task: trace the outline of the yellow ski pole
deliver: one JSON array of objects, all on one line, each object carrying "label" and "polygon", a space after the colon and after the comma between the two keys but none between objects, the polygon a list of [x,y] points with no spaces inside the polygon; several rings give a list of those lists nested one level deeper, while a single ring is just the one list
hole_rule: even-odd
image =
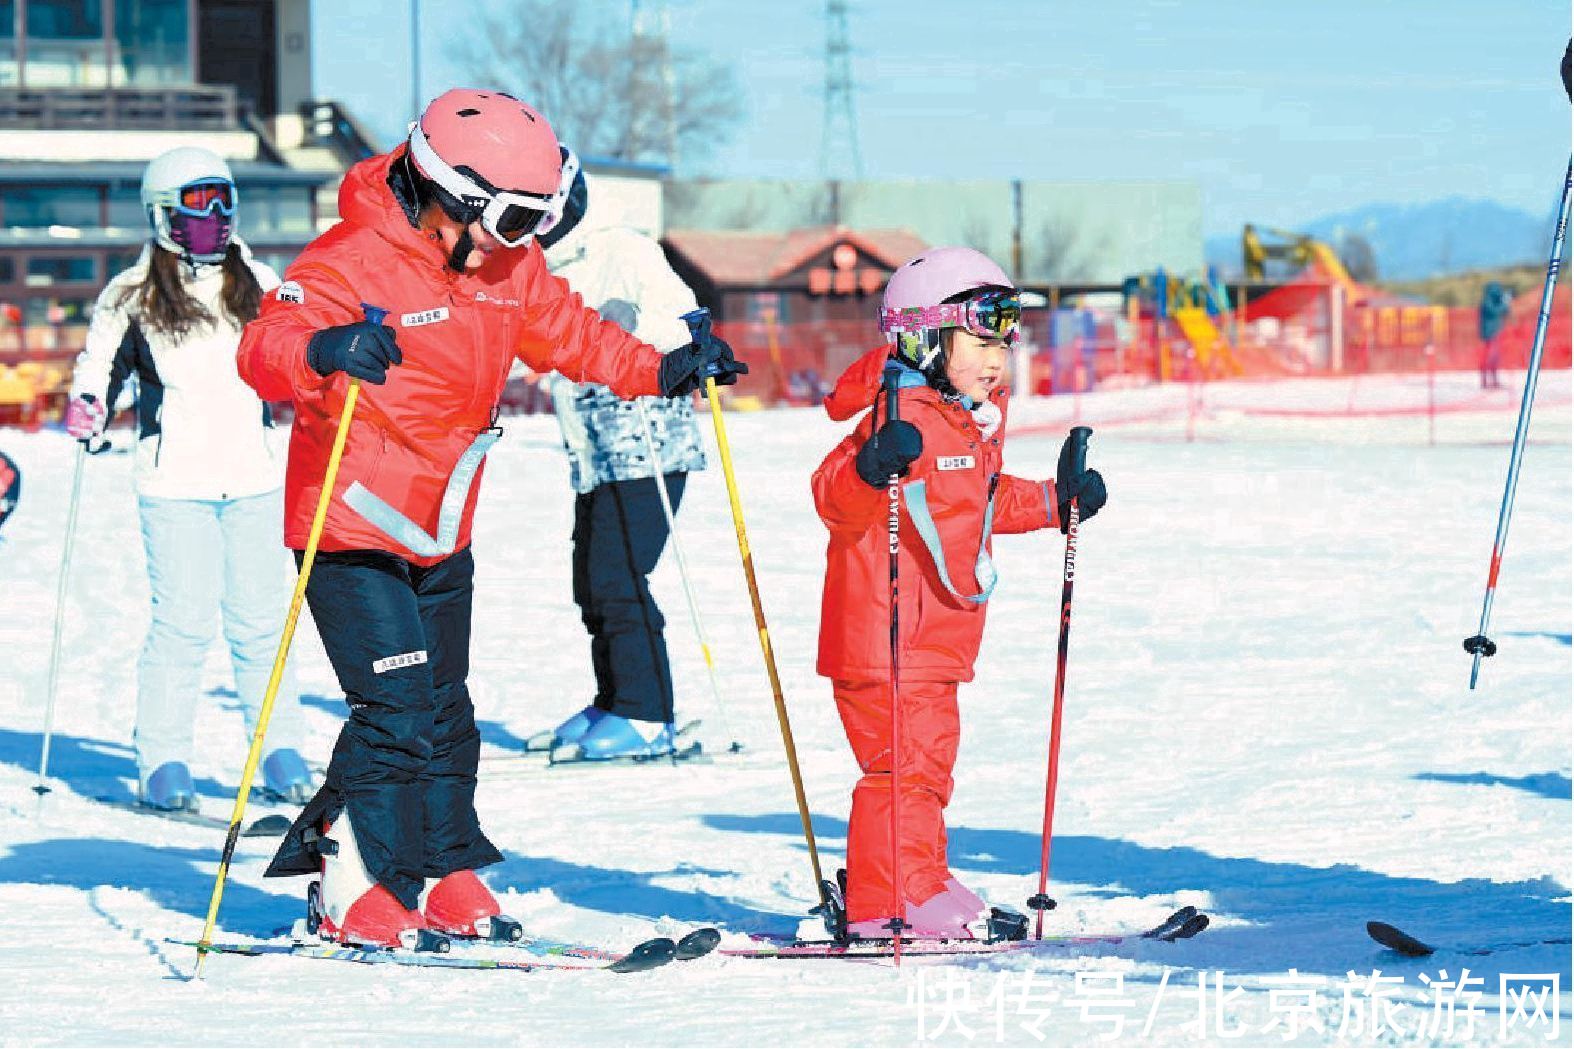
[{"label": "yellow ski pole", "polygon": [[[823,875],[813,831],[795,745],[759,592],[752,556],[747,537],[735,475],[717,387],[714,378],[707,376],[705,389],[716,434],[740,554],[750,596],[759,640],[771,687],[778,721],[787,757],[799,814],[811,861],[816,888],[824,908],[831,903]],[[683,315],[696,339],[709,335],[710,321],[708,310],[700,309]]]},{"label": "yellow ski pole", "polygon": [[[260,759],[262,746],[302,605],[359,393],[360,379],[350,378],[324,479],[278,649],[264,696],[233,808],[202,934],[197,945],[197,959],[192,978],[200,977],[202,963],[209,949],[229,870],[237,844],[251,787]],[[364,307],[368,321],[379,324],[386,312],[376,307]]]}]

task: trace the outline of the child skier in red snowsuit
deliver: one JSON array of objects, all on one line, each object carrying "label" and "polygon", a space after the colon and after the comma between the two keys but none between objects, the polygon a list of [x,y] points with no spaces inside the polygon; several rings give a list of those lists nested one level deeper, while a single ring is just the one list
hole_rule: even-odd
[{"label": "child skier in red snowsuit", "polygon": [[[1043,483],[1002,474],[1006,351],[1016,337],[1021,305],[1008,277],[988,258],[968,248],[948,247],[928,250],[897,269],[887,286],[880,319],[893,345],[864,356],[845,373],[825,405],[833,419],[844,420],[873,405],[874,409],[823,461],[811,481],[818,511],[830,532],[817,670],[832,680],[838,709],[863,776],[854,789],[848,836],[847,920],[850,933],[865,937],[889,936],[893,917],[901,916],[908,936],[963,936],[986,908],[982,900],[952,876],[947,863],[943,809],[950,799],[959,737],[957,685],[972,678],[995,574],[990,558],[991,533],[1017,533],[1059,526],[1075,496],[1085,521],[1106,501],[1103,480],[1095,470]],[[905,479],[900,489],[897,686],[903,726],[898,747],[901,903],[893,878],[891,645],[888,523],[892,474]],[[898,409],[892,419],[885,394],[891,382],[898,388]]]}]

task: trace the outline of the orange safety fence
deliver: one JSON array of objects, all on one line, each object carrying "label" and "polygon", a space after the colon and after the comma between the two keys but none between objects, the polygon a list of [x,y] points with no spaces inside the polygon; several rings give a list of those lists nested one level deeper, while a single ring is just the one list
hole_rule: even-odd
[{"label": "orange safety fence", "polygon": [[[1012,353],[1013,385],[1021,392],[1044,395],[1122,387],[1239,380],[1477,371],[1490,359],[1480,336],[1476,309],[1414,305],[1354,285],[1354,291],[1318,281],[1288,282],[1226,315],[1209,315],[1198,309],[1159,319],[1152,314],[1095,309],[1078,316],[1077,336],[1046,345],[1054,320],[1048,308],[1024,311],[1024,350]],[[766,319],[718,322],[715,328],[752,370],[724,395],[736,408],[818,405],[848,364],[885,341],[874,320],[779,323]],[[35,425],[60,418],[85,329],[79,325],[0,325],[0,424]],[[1508,322],[1492,346],[1498,370],[1521,371],[1527,364],[1540,298],[1539,287],[1516,298]],[[1571,368],[1570,289],[1558,287],[1542,363],[1545,369]],[[549,410],[551,400],[530,379],[515,379],[506,388],[500,405],[506,414]]]}]

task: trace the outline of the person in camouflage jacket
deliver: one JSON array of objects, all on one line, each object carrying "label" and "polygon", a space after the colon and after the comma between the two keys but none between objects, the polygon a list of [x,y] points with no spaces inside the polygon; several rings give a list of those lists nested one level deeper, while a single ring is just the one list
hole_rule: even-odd
[{"label": "person in camouflage jacket", "polygon": [[[547,381],[571,463],[571,478],[576,494],[573,540],[573,595],[590,636],[596,693],[591,702],[557,727],[552,740],[553,753],[591,760],[666,753],[672,750],[673,692],[662,614],[647,584],[668,538],[669,528],[653,478],[660,474],[675,512],[680,504],[688,472],[706,468],[705,454],[691,400],[646,397],[626,402],[598,383],[576,383],[554,372]],[[681,315],[698,308],[692,292],[672,270],[655,240],[629,227],[582,223],[587,195],[584,176],[565,155],[564,218],[543,236],[549,266],[606,319],[664,351],[687,344],[691,337]]]}]

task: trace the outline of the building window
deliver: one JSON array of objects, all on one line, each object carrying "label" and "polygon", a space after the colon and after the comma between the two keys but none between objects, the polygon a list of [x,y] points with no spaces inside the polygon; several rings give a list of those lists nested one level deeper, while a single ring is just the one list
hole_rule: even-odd
[{"label": "building window", "polygon": [[28,325],[87,325],[96,299],[83,297],[49,297],[30,297],[23,302],[23,324]]},{"label": "building window", "polygon": [[15,278],[15,266],[12,258],[0,256],[0,284],[9,284],[14,282]]},{"label": "building window", "polygon": [[108,253],[106,259],[106,282],[128,269],[140,259],[141,249],[127,251],[113,250]]},{"label": "building window", "polygon": [[116,83],[144,86],[191,82],[190,51],[190,34],[187,0],[115,0],[115,21],[118,69]]},{"label": "building window", "polygon": [[251,231],[259,233],[313,233],[310,209],[311,188],[274,186],[252,187],[241,185],[239,192],[240,224],[242,232]]},{"label": "building window", "polygon": [[96,280],[97,258],[91,255],[34,255],[28,259],[26,283],[30,286],[40,286],[58,283],[92,283]]},{"label": "building window", "polygon": [[0,0],[0,87],[8,86],[13,87],[19,84],[15,30],[16,0]]},{"label": "building window", "polygon": [[141,200],[139,187],[130,186],[115,186],[110,189],[108,200],[108,226],[116,228],[137,231],[148,229],[148,220]]},{"label": "building window", "polygon": [[26,75],[28,87],[102,87],[107,85],[102,0],[28,0],[25,6],[27,42]]},{"label": "building window", "polygon": [[91,228],[100,226],[100,188],[91,186],[0,186],[0,206],[3,210],[4,222],[7,227],[41,228],[56,225]]}]

